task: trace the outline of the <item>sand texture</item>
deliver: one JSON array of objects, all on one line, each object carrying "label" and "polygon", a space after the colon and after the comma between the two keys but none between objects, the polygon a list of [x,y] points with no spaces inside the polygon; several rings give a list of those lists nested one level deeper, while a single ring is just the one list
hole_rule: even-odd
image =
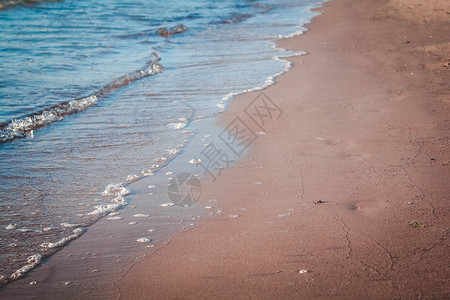
[{"label": "sand texture", "polygon": [[224,171],[217,181],[204,186],[202,201],[224,209],[222,215],[177,236],[168,245],[131,267],[118,284],[117,296],[123,299],[162,298],[295,299],[383,299],[447,299],[450,295],[449,268],[450,254],[448,240],[450,183],[449,44],[448,1],[410,1],[337,0],[327,3],[304,35],[280,41],[280,46],[297,51],[307,51],[309,55],[290,58],[295,67],[264,92],[282,112],[266,118],[262,129],[244,112],[260,92],[239,95],[219,121],[224,127],[239,116],[253,131],[264,132],[252,144],[246,155],[232,168]]}]

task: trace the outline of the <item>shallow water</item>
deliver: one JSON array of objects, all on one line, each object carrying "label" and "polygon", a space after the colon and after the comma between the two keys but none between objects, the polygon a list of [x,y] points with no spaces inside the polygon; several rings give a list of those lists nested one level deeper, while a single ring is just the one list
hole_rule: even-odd
[{"label": "shallow water", "polygon": [[[273,77],[289,68],[285,61],[275,58],[294,54],[275,47],[273,39],[301,32],[303,24],[316,14],[309,10],[318,5],[318,1],[303,0],[229,1],[118,1],[108,0],[100,2],[83,1],[54,1],[14,6],[0,12],[0,124],[0,193],[0,274],[6,282],[16,270],[30,263],[27,259],[32,255],[48,255],[58,248],[48,248],[49,243],[65,244],[68,237],[76,238],[91,224],[106,213],[98,209],[98,205],[109,205],[110,210],[119,208],[115,195],[101,195],[110,183],[128,184],[127,177],[131,173],[143,178],[141,171],[149,169],[155,164],[167,165],[173,157],[166,149],[184,149],[194,134],[203,134],[211,122],[208,118],[194,126],[192,122],[200,117],[210,117],[223,110],[233,95],[255,87],[263,87],[273,82]],[[155,34],[159,28],[171,28],[181,24],[188,28],[185,32],[166,37]],[[125,195],[123,201],[129,203],[134,195]],[[165,162],[153,160],[167,157]]]}]

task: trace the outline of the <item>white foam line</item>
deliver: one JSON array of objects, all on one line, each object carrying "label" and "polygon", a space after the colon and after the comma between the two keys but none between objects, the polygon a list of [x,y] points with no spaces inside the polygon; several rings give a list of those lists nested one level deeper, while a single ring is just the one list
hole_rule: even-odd
[{"label": "white foam line", "polygon": [[22,277],[28,272],[32,269],[39,265],[42,259],[42,255],[40,254],[36,254],[29,256],[27,259],[27,265],[24,266],[13,273],[10,277],[10,279],[11,281],[16,280]]},{"label": "white foam line", "polygon": [[130,174],[128,175],[126,180],[129,181],[134,181],[138,179],[139,177],[139,176],[134,174]]},{"label": "white foam line", "polygon": [[[44,257],[42,254],[35,254],[27,257],[27,264],[17,270],[8,278],[4,276],[0,276],[0,284],[4,284],[11,281],[14,281],[21,278],[28,272],[34,268],[39,265]],[[87,230],[83,228],[78,228],[73,230],[73,234],[67,237],[61,239],[55,243],[49,242],[42,243],[40,246],[46,250],[64,246],[69,242],[77,238],[83,234]]]},{"label": "white foam line", "polygon": [[73,224],[66,222],[59,224],[63,227],[68,228],[78,227],[82,225],[80,224]]},{"label": "white foam line", "polygon": [[137,214],[133,215],[133,217],[140,218],[144,218],[149,217],[149,215],[143,214],[139,213],[141,214]]},{"label": "white foam line", "polygon": [[[263,85],[247,89],[245,89],[240,92],[232,92],[223,97],[222,100],[225,102],[229,102],[233,98],[238,95],[246,93],[253,92],[266,89],[268,87],[275,84],[275,79],[281,75],[289,71],[292,67],[292,63],[285,59],[284,58],[299,56],[308,54],[305,52],[294,52],[296,53],[279,56],[275,56],[271,58],[274,60],[283,63],[284,67],[282,71],[278,72],[272,76],[268,76],[265,81]],[[221,109],[225,108],[225,103],[222,102],[216,105]]]},{"label": "white foam line", "polygon": [[18,137],[23,137],[25,133],[36,128],[44,126],[54,122],[62,120],[66,116],[78,112],[80,112],[88,108],[97,104],[98,100],[96,96],[91,96],[79,99],[75,99],[60,107],[51,108],[34,115],[12,120],[5,129],[0,130],[0,141],[8,141]]},{"label": "white foam line", "polygon": [[46,250],[49,249],[53,249],[59,247],[61,247],[65,245],[69,242],[77,238],[83,234],[86,230],[87,229],[82,228],[78,228],[74,230],[73,229],[73,234],[67,237],[63,238],[58,241],[53,243],[51,242],[45,242],[40,245],[40,246]]},{"label": "white foam line", "polygon": [[111,200],[112,204],[107,204],[94,206],[95,210],[90,212],[86,214],[77,214],[80,216],[88,216],[101,215],[105,215],[109,213],[114,212],[121,207],[127,204],[124,198],[120,196]]}]

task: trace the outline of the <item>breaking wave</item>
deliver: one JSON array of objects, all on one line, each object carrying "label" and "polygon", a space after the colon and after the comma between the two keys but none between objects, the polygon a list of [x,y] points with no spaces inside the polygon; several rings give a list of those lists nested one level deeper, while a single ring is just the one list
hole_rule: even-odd
[{"label": "breaking wave", "polygon": [[151,60],[147,68],[127,74],[118,78],[92,95],[85,97],[64,102],[41,111],[18,119],[14,119],[6,123],[0,124],[0,143],[9,142],[17,138],[21,138],[26,136],[34,130],[42,127],[54,122],[61,121],[64,117],[83,111],[92,106],[96,105],[99,99],[104,98],[119,88],[129,84],[142,78],[157,74],[163,71],[163,67],[158,63],[161,59],[157,53],[151,53],[155,56],[155,60]]}]

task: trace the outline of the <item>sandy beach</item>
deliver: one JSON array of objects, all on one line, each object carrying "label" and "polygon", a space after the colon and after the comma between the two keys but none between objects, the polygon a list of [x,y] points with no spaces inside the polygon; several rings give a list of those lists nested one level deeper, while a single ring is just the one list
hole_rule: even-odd
[{"label": "sandy beach", "polygon": [[260,91],[235,97],[228,111],[217,121],[225,128],[238,118],[253,131],[261,133],[235,167],[223,171],[217,181],[205,184],[201,201],[224,209],[222,215],[179,235],[164,247],[135,264],[122,276],[117,285],[117,297],[121,299],[209,299],[214,298],[295,299],[446,299],[450,297],[449,247],[448,238],[450,182],[449,45],[449,2],[437,0],[428,2],[407,0],[377,1],[335,0],[325,4],[304,35],[279,41],[280,46],[291,50],[307,51],[308,55],[291,58],[293,69],[277,79],[277,84],[264,91],[266,107],[259,105],[261,116],[250,113],[259,100]]}]

